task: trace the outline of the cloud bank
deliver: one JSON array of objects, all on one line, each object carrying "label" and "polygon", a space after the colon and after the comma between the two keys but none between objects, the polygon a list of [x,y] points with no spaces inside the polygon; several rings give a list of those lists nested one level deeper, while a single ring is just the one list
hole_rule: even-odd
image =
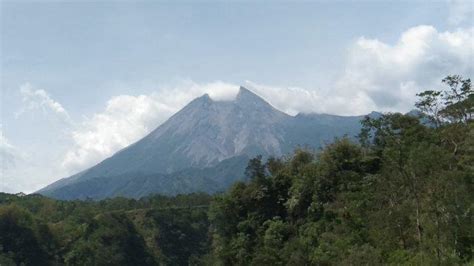
[{"label": "cloud bank", "polygon": [[474,29],[460,29],[450,32],[438,32],[434,27],[423,25],[411,28],[402,33],[398,41],[392,45],[383,42],[379,40],[362,37],[351,47],[346,67],[341,79],[336,82],[334,91],[326,105],[325,109],[329,112],[335,112],[343,114],[362,114],[372,110],[389,111],[407,111],[412,108],[416,98],[415,94],[423,90],[436,88],[440,86],[440,80],[448,74],[458,74],[466,76],[470,76],[474,73],[473,69],[474,51]]},{"label": "cloud bank", "polygon": [[137,140],[151,130],[151,126],[160,120],[160,106],[152,97],[143,95],[137,96],[121,95],[114,97],[107,102],[105,110],[100,113],[94,114],[91,118],[87,118],[74,129],[71,133],[73,144],[72,148],[67,152],[61,166],[72,172],[80,170],[95,163]]}]

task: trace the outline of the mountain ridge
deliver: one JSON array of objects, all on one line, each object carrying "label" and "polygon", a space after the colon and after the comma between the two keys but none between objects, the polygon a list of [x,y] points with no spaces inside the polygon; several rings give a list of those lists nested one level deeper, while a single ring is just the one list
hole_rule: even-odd
[{"label": "mountain ridge", "polygon": [[[205,179],[205,168],[210,173],[223,162],[235,158],[250,158],[257,155],[270,156],[281,156],[289,153],[299,145],[317,149],[336,137],[347,135],[354,137],[360,129],[359,123],[363,116],[346,117],[323,114],[301,114],[291,116],[277,109],[248,89],[240,87],[235,99],[228,101],[214,101],[207,93],[196,98],[143,138],[118,152],[94,166],[70,177],[62,179],[38,191],[38,193],[53,197],[72,198],[60,192],[61,188],[68,187],[94,179],[94,183],[110,178],[125,177],[132,180],[138,176],[155,177],[156,191],[163,193],[167,186],[173,191],[168,183],[163,183],[163,187],[159,187],[160,181],[181,178],[183,172],[191,179]],[[232,170],[239,173],[221,172],[221,177],[214,177],[217,183],[210,184],[206,192],[215,192],[229,184],[225,180],[228,175],[232,181],[240,180],[236,173],[242,177],[246,162],[238,159]],[[82,191],[80,197],[87,196],[87,191]],[[95,198],[101,198],[100,193],[93,193]],[[126,196],[134,195],[133,191],[127,191]],[[199,178],[193,172],[203,172]],[[196,191],[207,188],[196,186]],[[191,186],[188,192],[194,192]],[[139,193],[134,196],[144,196]],[[238,171],[239,166],[242,171]]]}]

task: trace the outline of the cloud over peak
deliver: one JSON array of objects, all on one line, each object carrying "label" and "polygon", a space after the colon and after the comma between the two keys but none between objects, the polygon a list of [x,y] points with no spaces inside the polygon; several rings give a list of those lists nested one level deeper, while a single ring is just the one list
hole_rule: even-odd
[{"label": "cloud over peak", "polygon": [[68,172],[73,173],[93,165],[123,148],[137,141],[163,122],[193,99],[207,93],[215,100],[230,100],[238,93],[238,86],[219,81],[205,84],[198,84],[187,80],[180,85],[170,88],[162,88],[155,92],[148,95],[120,95],[112,97],[106,104],[105,110],[99,112],[79,123],[71,133],[73,144],[66,154],[62,165]]}]

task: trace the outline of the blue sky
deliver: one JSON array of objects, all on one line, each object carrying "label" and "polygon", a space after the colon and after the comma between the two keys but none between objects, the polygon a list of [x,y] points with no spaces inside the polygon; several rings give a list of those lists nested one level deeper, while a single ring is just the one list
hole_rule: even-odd
[{"label": "blue sky", "polygon": [[278,108],[291,114],[299,112],[322,112],[347,115],[365,113],[372,110],[389,111],[408,111],[413,105],[413,96],[416,91],[438,85],[440,78],[452,72],[473,77],[473,1],[345,1],[280,2],[199,1],[195,2],[129,1],[1,1],[1,143],[2,166],[0,191],[33,191],[57,179],[88,167],[141,137],[157,126],[193,98],[207,91],[217,99],[231,97],[239,84],[249,87]]}]

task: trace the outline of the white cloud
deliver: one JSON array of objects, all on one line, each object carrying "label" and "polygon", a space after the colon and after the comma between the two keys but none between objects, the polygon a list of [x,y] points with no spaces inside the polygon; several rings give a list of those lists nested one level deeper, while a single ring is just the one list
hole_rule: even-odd
[{"label": "white cloud", "polygon": [[314,90],[292,87],[287,88],[261,85],[253,82],[247,82],[247,86],[262,96],[279,109],[290,114],[301,112],[312,112],[345,115],[359,115],[368,113],[372,111],[396,111],[405,112],[412,109],[416,100],[416,93],[427,89],[440,88],[441,79],[450,74],[459,74],[470,78],[474,73],[474,29],[460,29],[450,32],[438,32],[433,26],[416,26],[402,33],[398,41],[394,44],[389,44],[376,39],[361,37],[350,47],[346,65],[339,80],[335,81],[333,87],[328,90]]},{"label": "white cloud", "polygon": [[407,111],[413,107],[416,93],[422,90],[439,87],[441,79],[449,74],[459,74],[470,77],[473,73],[474,51],[474,29],[461,29],[451,32],[438,32],[433,26],[418,26],[409,29],[402,34],[397,43],[391,45],[378,40],[361,37],[351,48],[347,64],[341,79],[336,84],[332,94],[328,94],[328,100],[325,104],[328,112],[343,114],[359,114],[366,113],[372,110],[391,111]]},{"label": "white cloud", "polygon": [[50,113],[57,116],[61,119],[67,122],[70,122],[70,118],[68,113],[59,102],[53,100],[49,94],[45,90],[41,89],[35,89],[30,83],[26,83],[20,86],[20,92],[22,96],[22,100],[25,107],[15,114],[17,118],[24,113],[28,111],[32,111],[41,110],[45,115]]},{"label": "white cloud", "polygon": [[84,166],[88,166],[101,160],[110,155],[114,152],[132,143],[150,131],[151,125],[159,121],[160,107],[153,97],[143,95],[137,96],[122,95],[114,97],[107,102],[106,108],[103,112],[95,114],[90,118],[86,118],[85,121],[78,125],[71,135],[74,142],[72,149],[67,152],[62,163],[63,167],[71,171],[81,170]]},{"label": "white cloud", "polygon": [[398,41],[394,44],[386,43],[376,39],[361,37],[350,47],[346,64],[339,80],[335,81],[333,87],[328,90],[321,90],[292,87],[283,87],[267,86],[248,81],[247,86],[269,101],[277,108],[290,114],[314,112],[344,115],[359,115],[368,113],[372,111],[396,111],[405,112],[412,109],[416,100],[416,93],[427,89],[440,88],[441,79],[450,74],[459,74],[470,78],[474,73],[474,29],[459,29],[455,31],[439,32],[432,26],[416,26],[402,33]]},{"label": "white cloud", "polygon": [[[6,120],[5,125],[17,131],[9,130],[10,138],[6,137],[0,126],[0,191],[15,193],[22,191],[27,193],[32,192],[40,188],[56,179],[65,175],[58,165],[58,157],[64,155],[64,146],[68,144],[69,140],[65,137],[64,133],[70,132],[72,127],[74,126],[68,113],[62,105],[51,97],[49,93],[42,89],[38,89],[29,83],[26,83],[21,85],[16,96],[21,96],[20,110],[14,113],[15,120]],[[15,97],[10,97],[14,101]]]},{"label": "white cloud", "polygon": [[448,22],[452,25],[458,25],[465,21],[470,22],[471,26],[474,22],[474,1],[470,0],[449,0],[448,3],[449,13]]},{"label": "white cloud", "polygon": [[324,104],[325,99],[319,91],[306,89],[298,87],[279,87],[260,84],[247,80],[245,86],[263,98],[276,108],[290,115],[295,115],[300,112],[305,113],[322,113],[327,111]]}]

